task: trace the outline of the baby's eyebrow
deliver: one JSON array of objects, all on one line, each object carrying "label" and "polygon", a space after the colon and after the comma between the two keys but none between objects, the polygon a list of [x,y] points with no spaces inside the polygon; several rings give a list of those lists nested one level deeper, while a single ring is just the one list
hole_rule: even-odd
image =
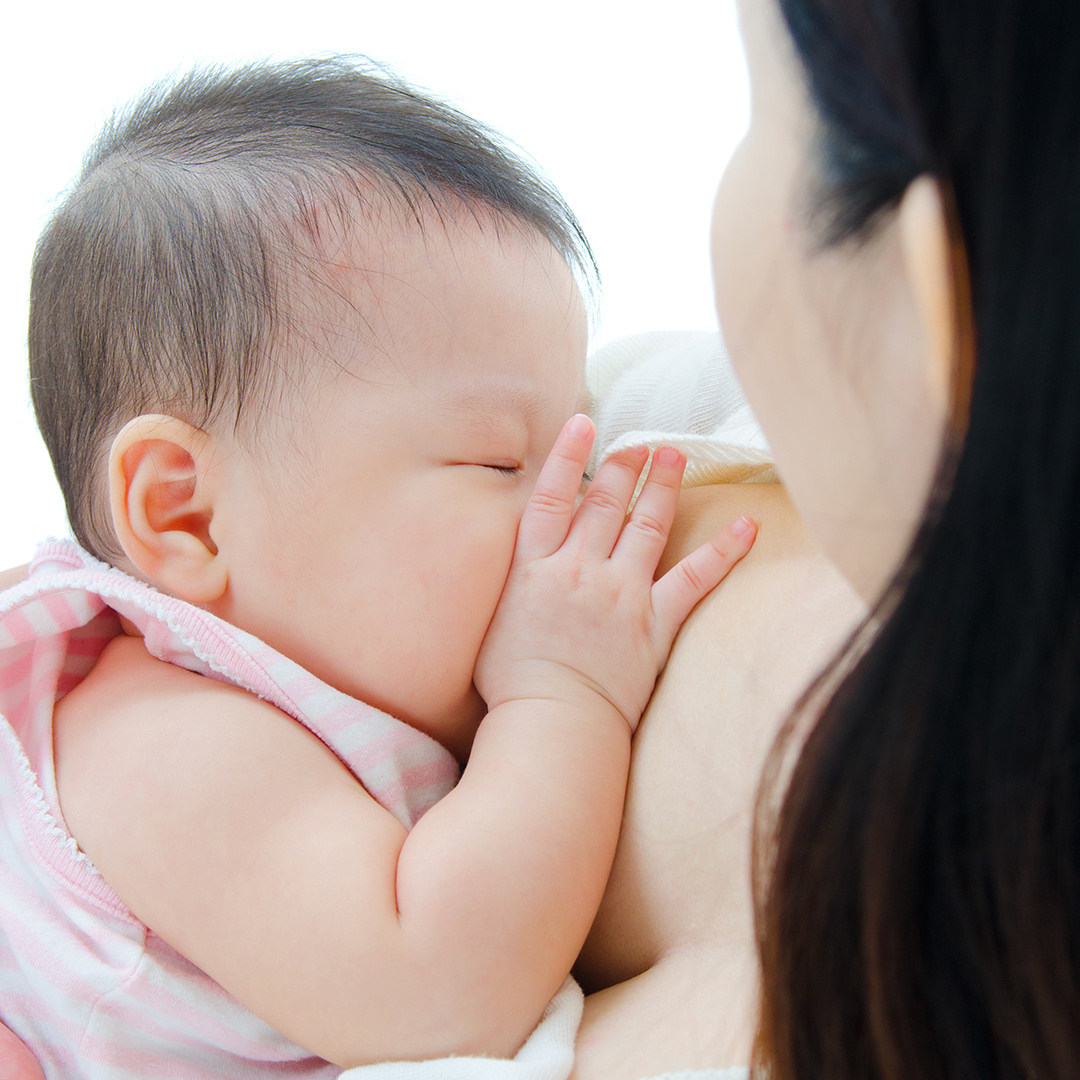
[{"label": "baby's eyebrow", "polygon": [[[544,411],[545,402],[541,394],[525,386],[493,381],[486,383],[455,388],[446,394],[444,401],[451,409],[464,409],[483,417],[489,417],[494,414],[529,421]],[[592,401],[587,388],[583,388],[574,411],[588,415],[592,414]]]},{"label": "baby's eyebrow", "polygon": [[528,419],[532,418],[541,408],[539,395],[525,387],[492,382],[479,386],[470,386],[456,389],[448,393],[445,400],[450,407],[465,409],[484,415],[495,413]]}]

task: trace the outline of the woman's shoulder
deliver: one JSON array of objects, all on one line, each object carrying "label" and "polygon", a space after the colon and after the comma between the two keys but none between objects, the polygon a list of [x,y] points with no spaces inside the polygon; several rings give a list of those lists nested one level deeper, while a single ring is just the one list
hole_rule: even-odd
[{"label": "woman's shoulder", "polygon": [[758,537],[750,554],[745,558],[737,575],[729,575],[728,581],[749,575],[748,568],[780,556],[795,555],[816,560],[821,557],[783,485],[778,483],[725,483],[683,488],[681,492],[677,515],[659,570],[664,571],[740,514],[748,514],[759,526]]}]

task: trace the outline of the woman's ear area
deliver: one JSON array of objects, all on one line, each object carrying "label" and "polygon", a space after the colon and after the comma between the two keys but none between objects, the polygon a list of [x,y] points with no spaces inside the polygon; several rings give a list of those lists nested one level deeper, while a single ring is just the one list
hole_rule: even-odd
[{"label": "woman's ear area", "polygon": [[936,179],[924,173],[909,184],[900,202],[897,222],[904,265],[926,343],[926,375],[933,405],[943,418],[949,415],[951,389],[957,356],[957,294],[954,281],[949,229],[942,190]]},{"label": "woman's ear area", "polygon": [[229,582],[225,556],[213,539],[213,517],[222,489],[220,467],[215,468],[218,457],[214,440],[206,433],[172,416],[152,414],[133,418],[119,431],[112,444],[108,465],[111,513],[115,534],[126,555],[138,572],[164,591],[195,604],[211,603],[223,595]]}]

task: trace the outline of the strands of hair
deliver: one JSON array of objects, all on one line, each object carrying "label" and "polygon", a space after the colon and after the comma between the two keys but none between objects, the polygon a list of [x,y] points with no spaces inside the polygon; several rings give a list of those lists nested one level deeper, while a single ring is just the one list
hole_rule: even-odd
[{"label": "strands of hair", "polygon": [[[1080,1075],[1080,486],[1080,65],[1080,8],[1053,0],[886,0],[780,0],[822,122],[820,203],[826,244],[858,237],[922,171],[935,175],[947,192],[970,275],[972,383],[955,390],[968,407],[966,434],[947,445],[929,517],[877,614],[881,629],[863,653],[845,658],[848,672],[799,752],[772,836],[759,834],[757,880],[764,998],[756,1066],[772,1080],[957,1080],[1067,1080]],[[781,794],[775,783],[765,786],[758,813],[766,821]]]},{"label": "strands of hair", "polygon": [[108,124],[85,159],[81,173],[39,240],[33,267],[29,335],[32,400],[77,539],[105,560],[118,556],[103,489],[105,459],[113,435],[128,419],[148,411],[167,411],[201,428],[228,418],[239,427],[252,400],[265,401],[282,374],[273,354],[280,335],[289,329],[290,278],[311,271],[326,233],[372,227],[395,206],[421,228],[432,212],[439,217],[465,212],[498,228],[501,221],[536,231],[561,253],[588,293],[596,287],[596,265],[579,223],[552,185],[492,131],[363,58],[334,57],[201,70],[152,89]]}]

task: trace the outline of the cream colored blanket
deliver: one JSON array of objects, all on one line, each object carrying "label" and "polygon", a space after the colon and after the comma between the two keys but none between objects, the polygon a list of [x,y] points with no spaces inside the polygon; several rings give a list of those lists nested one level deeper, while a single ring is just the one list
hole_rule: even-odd
[{"label": "cream colored blanket", "polygon": [[718,332],[654,332],[621,339],[598,350],[589,362],[587,377],[597,435],[593,469],[610,453],[629,446],[646,445],[653,451],[661,445],[673,445],[685,453],[688,460],[683,487],[720,483],[777,482],[771,451],[745,399]]}]

